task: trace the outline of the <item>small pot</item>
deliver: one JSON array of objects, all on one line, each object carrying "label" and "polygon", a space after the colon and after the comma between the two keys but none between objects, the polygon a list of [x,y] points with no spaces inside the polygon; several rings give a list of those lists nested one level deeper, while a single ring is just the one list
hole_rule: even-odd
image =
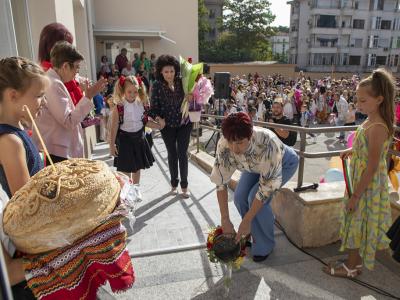
[{"label": "small pot", "polygon": [[195,122],[199,122],[201,118],[201,111],[189,111],[189,117],[190,121],[194,123]]}]

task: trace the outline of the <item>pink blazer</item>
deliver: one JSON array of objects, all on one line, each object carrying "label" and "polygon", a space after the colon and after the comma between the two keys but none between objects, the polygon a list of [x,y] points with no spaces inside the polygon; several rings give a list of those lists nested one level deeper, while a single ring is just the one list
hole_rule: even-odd
[{"label": "pink blazer", "polygon": [[[79,158],[84,157],[83,130],[80,124],[83,120],[93,108],[94,106],[91,100],[85,96],[75,107],[67,89],[56,72],[51,68],[47,71],[47,75],[50,80],[50,86],[46,92],[47,104],[36,121],[40,132],[50,154],[66,158]],[[43,149],[35,132],[32,137],[39,149]]]}]

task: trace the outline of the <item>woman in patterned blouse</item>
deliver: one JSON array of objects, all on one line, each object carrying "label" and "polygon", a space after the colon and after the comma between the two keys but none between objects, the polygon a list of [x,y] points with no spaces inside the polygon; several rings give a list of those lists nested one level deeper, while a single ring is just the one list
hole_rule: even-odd
[{"label": "woman in patterned blouse", "polygon": [[189,198],[188,188],[188,159],[187,152],[192,128],[192,124],[188,118],[182,119],[181,106],[185,96],[183,90],[182,81],[179,75],[180,69],[178,60],[170,55],[161,55],[156,62],[156,79],[152,88],[151,105],[149,116],[158,121],[162,126],[161,134],[167,149],[169,170],[171,178],[171,192],[176,193],[179,181],[178,172],[178,162],[179,160],[180,183],[183,197]]},{"label": "woman in patterned blouse", "polygon": [[236,237],[236,242],[250,234],[255,242],[252,246],[251,252],[256,263],[265,260],[273,249],[275,244],[274,237],[274,217],[270,206],[270,202],[277,190],[293,176],[298,166],[298,156],[292,148],[284,145],[276,135],[268,129],[257,127],[253,128],[251,119],[246,113],[240,112],[231,114],[222,122],[222,132],[223,136],[218,143],[215,163],[211,175],[211,181],[217,185],[217,194],[221,215],[221,224],[224,233],[234,233],[235,230],[229,218],[227,186],[235,170],[241,170],[242,174],[234,194],[234,202],[242,218]]}]

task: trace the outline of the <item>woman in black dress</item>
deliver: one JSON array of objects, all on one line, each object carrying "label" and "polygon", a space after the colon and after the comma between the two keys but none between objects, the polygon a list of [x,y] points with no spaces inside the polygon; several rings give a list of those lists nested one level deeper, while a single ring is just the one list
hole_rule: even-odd
[{"label": "woman in black dress", "polygon": [[[182,119],[181,106],[185,97],[182,84],[182,80],[179,76],[180,69],[178,60],[174,57],[170,55],[162,55],[157,59],[156,66],[156,80],[153,85],[151,99],[151,107],[149,116],[158,121],[162,126],[161,134],[167,149],[169,170],[171,178],[171,192],[176,193],[179,181],[182,191],[182,197],[189,198],[188,187],[188,157],[187,152],[192,128],[192,124],[188,118]],[[179,165],[180,181],[178,173],[178,161]]]}]

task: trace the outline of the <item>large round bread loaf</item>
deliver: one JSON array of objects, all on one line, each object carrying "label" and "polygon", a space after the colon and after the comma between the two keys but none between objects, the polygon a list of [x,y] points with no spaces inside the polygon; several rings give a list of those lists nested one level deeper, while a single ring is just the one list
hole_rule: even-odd
[{"label": "large round bread loaf", "polygon": [[17,249],[25,253],[36,254],[68,245],[92,231],[113,211],[119,199],[120,185],[108,166],[103,162],[84,159],[72,159],[54,165],[56,170],[49,166],[38,172],[16,193],[8,203],[3,214],[3,224],[4,232],[11,238]]}]

